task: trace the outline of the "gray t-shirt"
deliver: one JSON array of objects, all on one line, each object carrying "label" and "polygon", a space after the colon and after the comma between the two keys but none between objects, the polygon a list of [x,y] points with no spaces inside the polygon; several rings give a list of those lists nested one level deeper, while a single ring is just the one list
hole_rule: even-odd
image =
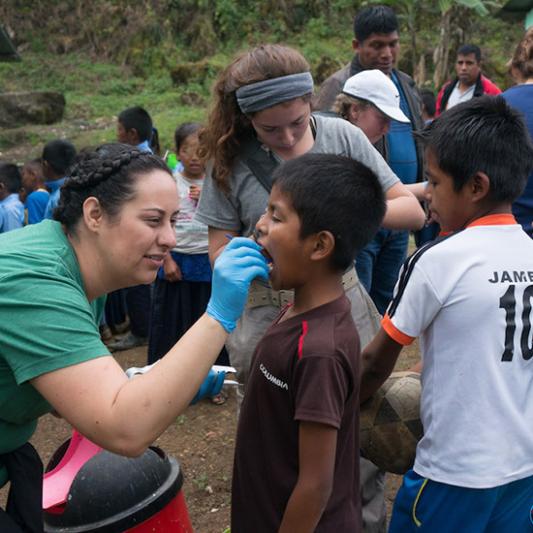
[{"label": "gray t-shirt", "polygon": [[[252,172],[241,160],[237,160],[229,180],[231,193],[227,194],[219,188],[208,173],[205,180],[199,204],[195,216],[197,220],[215,228],[235,231],[241,235],[247,236],[252,233],[258,220],[267,206],[269,194]],[[309,153],[321,153],[347,156],[364,164],[375,172],[385,192],[400,181],[360,129],[343,119],[318,115],[314,115],[316,122],[316,136],[314,144]],[[275,157],[281,162],[281,158]]]}]

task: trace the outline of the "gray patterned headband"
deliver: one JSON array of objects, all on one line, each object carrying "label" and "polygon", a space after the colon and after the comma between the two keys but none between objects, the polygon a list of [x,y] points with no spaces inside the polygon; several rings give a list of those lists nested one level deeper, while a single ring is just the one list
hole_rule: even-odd
[{"label": "gray patterned headband", "polygon": [[265,109],[286,101],[309,94],[313,93],[313,79],[310,72],[299,73],[265,80],[240,87],[236,92],[237,102],[242,112],[246,114],[251,113]]}]

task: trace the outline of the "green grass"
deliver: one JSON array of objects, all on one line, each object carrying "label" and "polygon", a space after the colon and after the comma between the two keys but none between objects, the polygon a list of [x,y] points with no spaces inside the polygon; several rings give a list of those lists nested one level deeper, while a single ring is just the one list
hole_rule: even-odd
[{"label": "green grass", "polygon": [[[136,69],[102,60],[98,61],[81,53],[54,55],[44,51],[29,50],[22,55],[22,61],[14,63],[0,63],[0,92],[10,92],[34,90],[62,92],[67,102],[63,122],[49,126],[32,126],[0,131],[0,149],[7,150],[22,144],[28,146],[29,156],[34,157],[46,141],[59,137],[68,138],[79,148],[116,140],[116,116],[125,108],[136,105],[144,106],[151,115],[159,132],[162,151],[173,148],[173,133],[179,124],[188,121],[205,121],[211,86],[217,74],[231,60],[236,48],[243,49],[243,44],[232,49],[225,49],[208,58],[207,77],[182,86],[174,86],[170,74],[170,68],[181,60],[187,63],[187,58],[176,49],[166,60],[164,66],[156,61],[151,68]],[[352,55],[348,46],[341,47],[341,41],[348,42],[344,34],[319,41],[313,35],[317,30],[312,26],[302,32],[292,44],[300,49],[308,58],[312,65],[316,65],[324,54],[339,57],[341,63]],[[206,104],[198,107],[187,105],[182,102],[182,94],[191,92],[200,96]]]},{"label": "green grass", "polygon": [[[203,83],[180,87],[173,86],[169,73],[165,70],[156,70],[147,77],[136,76],[126,67],[109,63],[92,61],[80,54],[54,55],[28,52],[19,63],[0,63],[0,92],[11,92],[33,90],[46,90],[63,92],[66,100],[66,110],[63,122],[49,126],[32,126],[0,131],[0,148],[7,149],[19,144],[37,146],[59,136],[67,136],[78,148],[115,140],[116,117],[123,109],[135,105],[143,106],[149,111],[159,132],[161,145],[164,150],[172,148],[174,131],[177,125],[186,121],[204,121],[206,116],[206,108],[184,105],[180,99],[184,92],[196,92],[207,101],[211,79]],[[222,64],[223,58],[217,57],[214,63]]]}]

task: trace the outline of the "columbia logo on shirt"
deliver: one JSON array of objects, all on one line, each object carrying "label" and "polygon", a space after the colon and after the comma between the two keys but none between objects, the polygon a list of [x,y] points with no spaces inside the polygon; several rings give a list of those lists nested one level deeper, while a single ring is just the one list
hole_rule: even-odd
[{"label": "columbia logo on shirt", "polygon": [[269,381],[275,385],[285,390],[288,390],[288,384],[282,380],[274,376],[267,370],[263,363],[260,364],[260,369],[262,373],[268,381]]}]

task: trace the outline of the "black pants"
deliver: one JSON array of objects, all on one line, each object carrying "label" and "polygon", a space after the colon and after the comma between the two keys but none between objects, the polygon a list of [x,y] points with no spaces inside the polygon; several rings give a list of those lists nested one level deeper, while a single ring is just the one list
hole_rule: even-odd
[{"label": "black pants", "polygon": [[139,337],[147,338],[149,334],[150,313],[151,305],[151,285],[139,285],[137,286],[126,288],[126,301],[128,313],[130,320],[130,325],[131,333]]},{"label": "black pants", "polygon": [[[148,353],[148,364],[154,363],[166,354],[174,345],[200,317],[205,312],[211,293],[211,282],[195,282],[185,281],[169,282],[165,280],[156,279],[153,292]],[[220,365],[229,365],[229,359],[224,347],[218,357],[215,364]]]},{"label": "black pants", "polygon": [[0,508],[0,533],[43,533],[42,493],[43,477],[43,466],[38,454],[31,444],[27,443],[19,448],[9,453],[0,455],[0,463],[6,467],[11,482],[5,511]]}]

